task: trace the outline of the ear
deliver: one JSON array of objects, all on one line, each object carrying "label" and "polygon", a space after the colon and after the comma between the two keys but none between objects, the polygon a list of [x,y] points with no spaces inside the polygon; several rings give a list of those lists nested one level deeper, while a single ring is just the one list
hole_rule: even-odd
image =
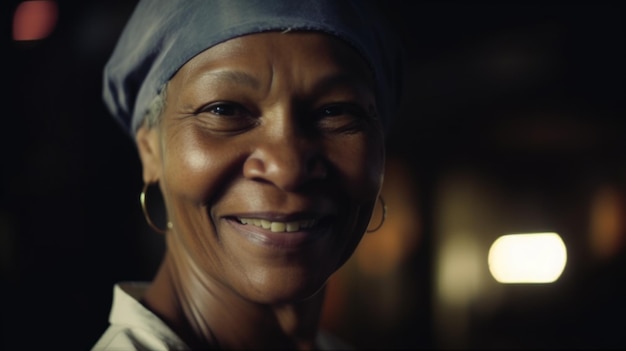
[{"label": "ear", "polygon": [[157,182],[161,177],[162,163],[161,150],[159,142],[159,137],[158,128],[155,127],[151,128],[145,126],[141,126],[136,133],[136,141],[139,155],[142,166],[143,181],[147,184]]}]

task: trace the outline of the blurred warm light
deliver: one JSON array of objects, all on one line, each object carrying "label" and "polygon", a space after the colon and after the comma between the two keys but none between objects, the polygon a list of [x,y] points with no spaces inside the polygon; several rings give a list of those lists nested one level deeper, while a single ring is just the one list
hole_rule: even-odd
[{"label": "blurred warm light", "polygon": [[501,236],[493,243],[489,251],[488,258],[489,269],[495,280],[501,283],[550,283],[556,281],[560,276],[566,264],[567,256],[565,244],[559,235],[555,233],[531,233],[529,234],[514,234]]},{"label": "blurred warm light", "polygon": [[484,253],[481,255],[479,247],[470,235],[459,234],[454,236],[454,239],[449,240],[443,244],[440,256],[437,263],[437,270],[438,282],[437,286],[438,294],[448,305],[457,306],[465,304],[467,300],[472,298],[480,289],[482,283],[481,274],[480,258]]},{"label": "blurred warm light", "polygon": [[590,229],[591,250],[597,256],[601,258],[610,258],[615,256],[623,249],[626,239],[626,202],[623,196],[615,187],[605,186],[597,191],[592,200],[591,208]]},{"label": "blurred warm light", "polygon": [[49,36],[57,23],[58,11],[57,5],[55,1],[24,1],[18,5],[14,14],[13,23],[13,40],[18,41],[40,40]]}]

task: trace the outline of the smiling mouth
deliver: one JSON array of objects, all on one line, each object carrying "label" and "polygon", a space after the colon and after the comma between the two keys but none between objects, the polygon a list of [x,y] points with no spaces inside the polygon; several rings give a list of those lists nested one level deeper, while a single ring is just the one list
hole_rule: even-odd
[{"label": "smiling mouth", "polygon": [[319,221],[318,219],[314,219],[293,221],[284,222],[278,221],[270,221],[265,219],[237,217],[237,220],[242,224],[250,225],[269,230],[272,232],[296,232],[302,230],[309,229],[315,226]]}]

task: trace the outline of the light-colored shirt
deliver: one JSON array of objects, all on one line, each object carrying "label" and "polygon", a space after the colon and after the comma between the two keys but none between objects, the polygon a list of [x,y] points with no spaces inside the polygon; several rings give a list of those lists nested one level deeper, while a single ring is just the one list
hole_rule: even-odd
[{"label": "light-colored shirt", "polygon": [[[113,302],[109,318],[109,326],[90,351],[95,351],[168,350],[190,350],[189,346],[158,317],[139,302],[149,284],[145,282],[123,282],[115,285],[113,292]],[[316,339],[317,346],[322,350],[348,350],[352,348],[341,340],[321,330]]]}]

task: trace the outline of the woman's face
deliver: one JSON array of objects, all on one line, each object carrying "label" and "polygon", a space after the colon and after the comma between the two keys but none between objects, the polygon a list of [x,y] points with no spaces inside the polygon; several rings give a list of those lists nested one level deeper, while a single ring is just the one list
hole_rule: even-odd
[{"label": "woman's face", "polygon": [[234,292],[253,301],[272,303],[288,302],[309,297],[321,288],[332,273],[338,269],[353,252],[367,227],[382,182],[384,163],[384,146],[380,123],[377,119],[373,80],[366,64],[352,49],[338,39],[319,33],[283,33],[274,32],[244,36],[230,40],[205,51],[184,65],[169,82],[166,105],[160,125],[151,129],[142,129],[137,136],[146,181],[158,181],[164,196],[169,220],[174,225],[168,233],[168,249],[180,266],[192,267],[206,286],[222,291]]}]

